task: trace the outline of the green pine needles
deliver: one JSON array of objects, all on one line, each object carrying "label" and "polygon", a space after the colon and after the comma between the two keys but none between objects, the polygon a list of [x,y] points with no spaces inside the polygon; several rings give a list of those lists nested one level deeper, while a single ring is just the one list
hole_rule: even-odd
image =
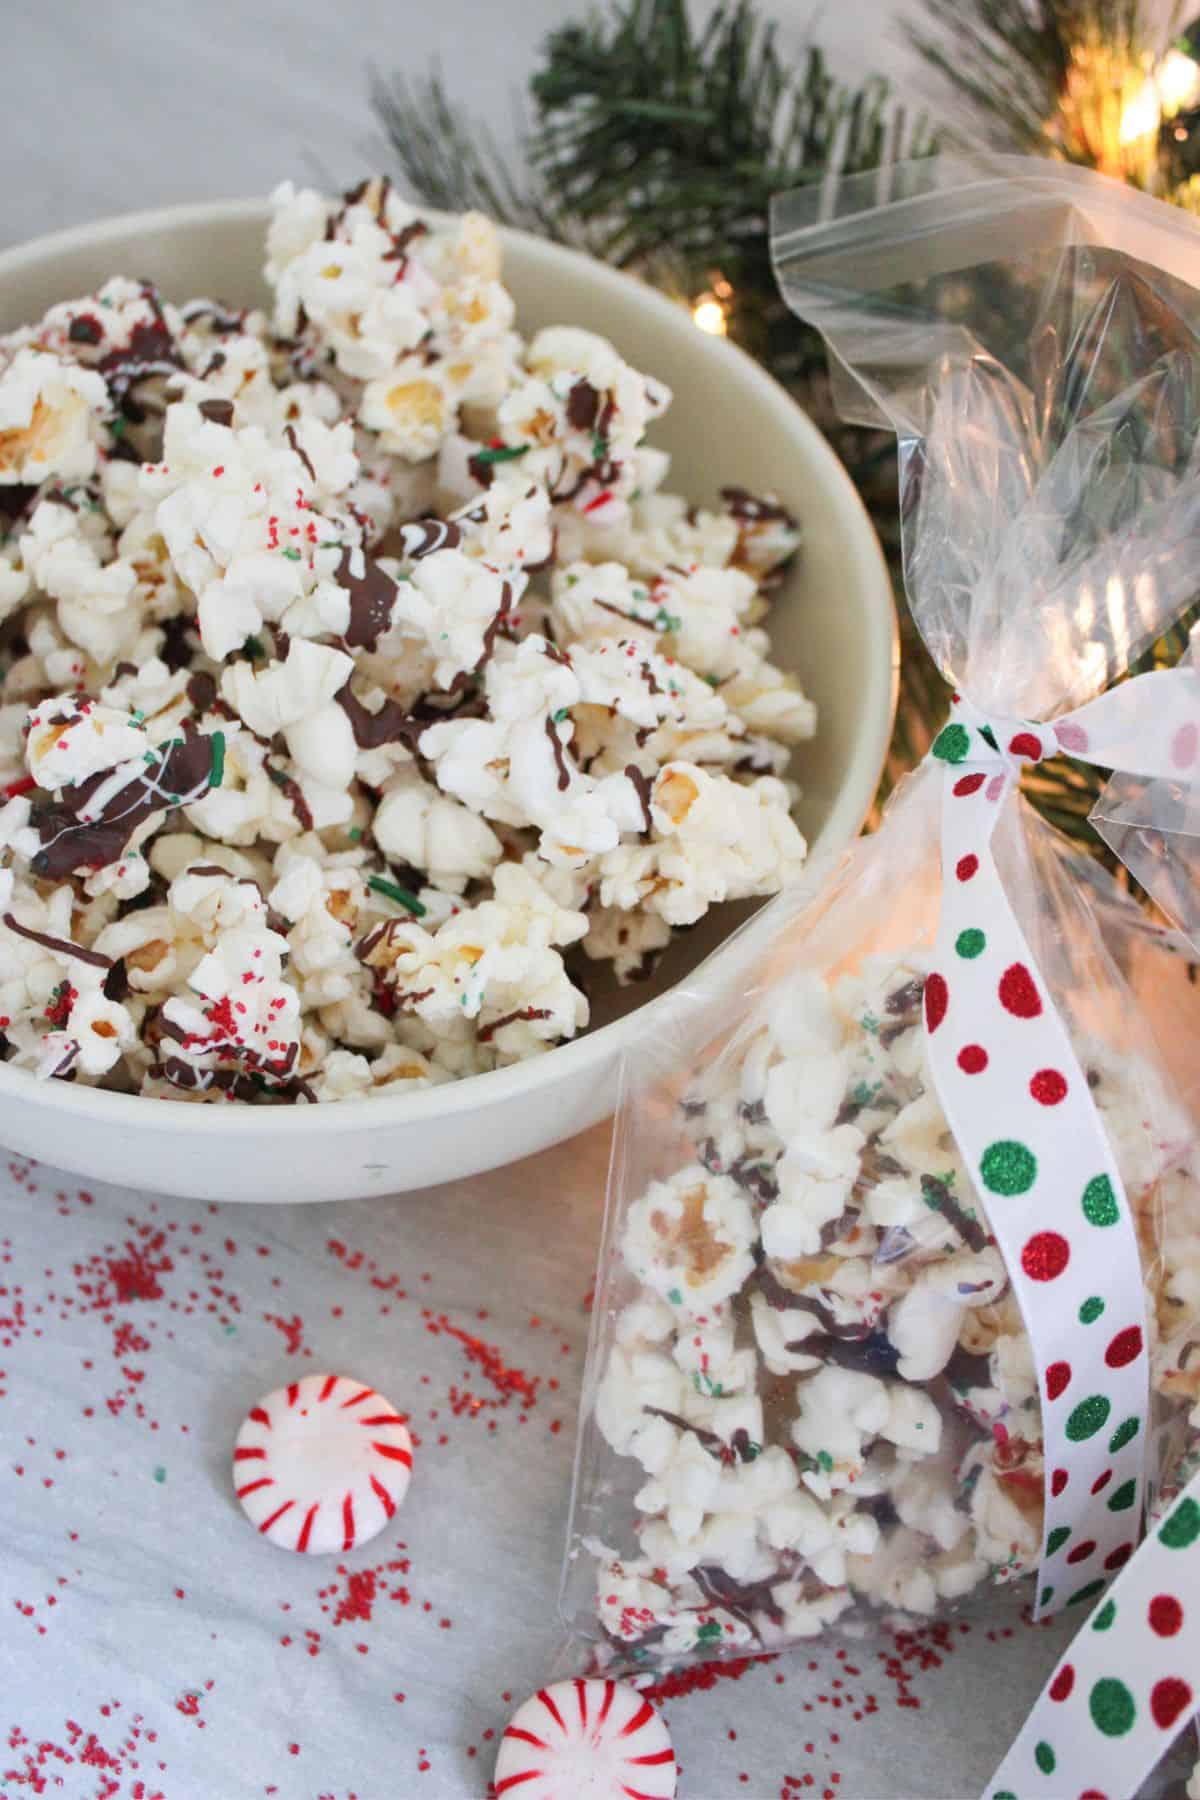
[{"label": "green pine needles", "polygon": [[[762,361],[826,431],[855,479],[898,574],[897,488],[893,438],[847,426],[832,415],[820,339],[797,322],[778,296],[769,254],[769,203],[775,193],[840,172],[850,173],[931,152],[939,138],[926,120],[897,105],[885,80],[873,77],[854,87],[835,80],[815,43],[795,57],[785,52],[752,0],[725,0],[702,25],[692,23],[685,0],[611,0],[606,9],[550,31],[531,81],[517,175],[487,132],[459,111],[436,69],[423,79],[372,74],[371,102],[410,190],[424,204],[447,210],[480,209],[497,219],[567,242],[644,277],[682,301],[718,294],[730,336]],[[1178,18],[1147,24],[1150,0],[923,0],[926,21],[911,38],[944,87],[959,140],[1062,156],[1147,184],[1145,143],[1130,149],[1121,143],[1120,114]],[[883,791],[923,756],[948,711],[948,691],[901,607],[905,643],[899,713]],[[1101,778],[1081,765],[1049,763],[1028,774],[1029,796],[1079,845],[1100,849],[1086,821]],[[1158,647],[1158,661],[1178,653],[1174,643]]]}]

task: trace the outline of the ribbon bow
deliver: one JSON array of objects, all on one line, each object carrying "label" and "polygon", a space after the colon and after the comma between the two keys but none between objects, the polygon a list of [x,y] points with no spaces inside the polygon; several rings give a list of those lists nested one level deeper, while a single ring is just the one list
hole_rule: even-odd
[{"label": "ribbon bow", "polygon": [[1036,1615],[1098,1595],[1137,1547],[1144,1500],[1149,1390],[1145,1300],[1135,1223],[1110,1144],[1072,1044],[1001,884],[991,847],[1003,802],[1019,780],[1021,764],[1064,751],[1104,766],[1161,780],[1195,779],[1200,758],[1200,670],[1183,665],[1130,680],[1050,724],[987,716],[959,695],[931,754],[945,765],[942,823],[942,902],[932,970],[925,985],[925,1022],[933,1081],[956,1140],[981,1192],[1032,1343],[1041,1397],[1045,1462],[1045,1498]]}]

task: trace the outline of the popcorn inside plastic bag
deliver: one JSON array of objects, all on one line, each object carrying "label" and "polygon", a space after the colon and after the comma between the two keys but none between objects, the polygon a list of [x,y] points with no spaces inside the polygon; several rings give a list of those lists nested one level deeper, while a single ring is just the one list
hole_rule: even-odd
[{"label": "popcorn inside plastic bag", "polygon": [[[941,905],[942,764],[930,760],[890,798],[881,826],[832,871],[777,899],[702,969],[624,1068],[562,1604],[591,1664],[619,1671],[770,1650],[826,1630],[925,1618],[1033,1575],[1041,1555],[1047,1468],[1038,1367],[993,1226],[1000,1197],[980,1193],[948,1122],[931,1075],[923,1003]],[[1175,221],[1163,226],[1163,269],[1145,266],[1157,242],[1095,178],[1016,163],[998,173],[927,164],[900,172],[891,195],[851,181],[820,224],[811,194],[782,218],[778,256],[785,292],[835,349],[835,386],[850,416],[898,430],[906,581],[915,619],[944,671],[995,718],[1040,720],[1095,695],[1192,602],[1200,521],[1198,293],[1184,277]],[[990,838],[1001,886],[1072,1045],[1126,1190],[1136,1240],[1151,1385],[1147,1463],[1152,1501],[1200,1429],[1200,1183],[1194,1074],[1200,1018],[1187,960],[1102,869],[1011,795]],[[1136,1547],[1135,1483],[1115,1482],[1105,1505],[1130,1527],[1108,1570]],[[1141,1004],[1167,989],[1170,999],[1171,1075]],[[1138,1427],[1113,1421],[1113,1456]],[[1080,1309],[1080,1330],[1098,1320],[1099,1299]],[[1074,1600],[1104,1586],[1083,1574]]]}]

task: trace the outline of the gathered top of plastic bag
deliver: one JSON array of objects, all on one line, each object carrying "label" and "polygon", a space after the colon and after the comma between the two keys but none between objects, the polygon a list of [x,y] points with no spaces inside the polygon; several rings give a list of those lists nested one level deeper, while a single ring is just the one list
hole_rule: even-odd
[{"label": "gathered top of plastic bag", "polygon": [[899,440],[905,584],[914,618],[940,670],[987,712],[1043,720],[1093,697],[1124,671],[1196,597],[1200,526],[1200,233],[1189,217],[1087,170],[1021,159],[939,157],[786,195],[775,204],[773,247],[781,287],[790,304],[827,339],[838,408],[854,422],[893,427]]}]

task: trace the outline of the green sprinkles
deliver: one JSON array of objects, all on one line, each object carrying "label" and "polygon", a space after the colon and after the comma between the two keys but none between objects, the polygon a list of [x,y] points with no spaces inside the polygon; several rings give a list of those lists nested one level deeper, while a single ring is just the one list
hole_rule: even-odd
[{"label": "green sprinkles", "polygon": [[527,454],[531,446],[527,444],[513,447],[485,447],[476,452],[474,460],[485,466],[511,461]]},{"label": "green sprinkles", "polygon": [[165,1484],[167,1477],[166,1467],[160,1466],[155,1467],[153,1477],[156,1483],[161,1484]]},{"label": "green sprinkles", "polygon": [[1172,1549],[1185,1549],[1195,1543],[1200,1536],[1200,1504],[1190,1498],[1182,1503],[1160,1528],[1158,1535],[1165,1547]]},{"label": "green sprinkles", "polygon": [[721,1637],[721,1628],[720,1623],[714,1620],[706,1623],[699,1628],[697,1635],[697,1641],[701,1643]]},{"label": "green sprinkles", "polygon": [[1094,1394],[1079,1403],[1070,1414],[1066,1427],[1066,1436],[1072,1443],[1086,1441],[1102,1429],[1107,1422],[1111,1412],[1111,1403],[1105,1395]]},{"label": "green sprinkles", "polygon": [[832,1456],[826,1450],[822,1450],[818,1453],[817,1462],[820,1469],[827,1473],[832,1472],[834,1465]]},{"label": "green sprinkles", "polygon": [[409,891],[397,884],[378,876],[370,876],[367,883],[369,889],[396,902],[417,917],[423,917],[426,912],[425,906]]},{"label": "green sprinkles", "polygon": [[969,732],[963,725],[955,723],[945,726],[932,745],[932,754],[937,758],[952,764],[956,764],[964,760],[969,750]]},{"label": "green sprinkles", "polygon": [[964,959],[973,960],[983,953],[986,946],[986,937],[983,931],[977,928],[970,928],[961,932],[957,937],[955,946],[957,954]]},{"label": "green sprinkles", "polygon": [[1037,1175],[1037,1160],[1026,1146],[1015,1140],[997,1140],[984,1151],[980,1165],[980,1173],[983,1183],[991,1192],[1010,1197],[1025,1193],[1032,1187]]},{"label": "green sprinkles", "polygon": [[214,731],[210,738],[212,757],[209,780],[209,789],[214,789],[221,786],[224,770],[226,743],[224,732]]},{"label": "green sprinkles", "polygon": [[1134,1724],[1136,1713],[1136,1706],[1129,1688],[1122,1682],[1114,1678],[1103,1678],[1095,1683],[1089,1696],[1089,1710],[1095,1726],[1107,1736],[1118,1737],[1127,1734]]},{"label": "green sprinkles", "polygon": [[1114,1601],[1110,1599],[1105,1604],[1098,1612],[1091,1625],[1094,1631],[1104,1632],[1110,1629],[1116,1617],[1117,1608]]},{"label": "green sprinkles", "polygon": [[675,1305],[682,1305],[683,1301],[683,1297],[680,1288],[676,1287],[669,1290],[667,1297],[670,1302]]},{"label": "green sprinkles", "polygon": [[284,557],[290,560],[297,561],[301,561],[301,553],[299,549],[292,547],[284,547],[281,552]]},{"label": "green sprinkles", "polygon": [[1091,1179],[1085,1187],[1082,1198],[1082,1209],[1085,1217],[1093,1226],[1106,1227],[1115,1224],[1119,1216],[1118,1202],[1110,1178],[1102,1174]]},{"label": "green sprinkles", "polygon": [[1098,1296],[1092,1296],[1083,1302],[1079,1309],[1078,1317],[1082,1324],[1089,1325],[1101,1317],[1105,1309],[1105,1301]]},{"label": "green sprinkles", "polygon": [[348,837],[352,843],[359,843],[363,837],[363,830],[356,826],[350,828],[348,832]]}]

